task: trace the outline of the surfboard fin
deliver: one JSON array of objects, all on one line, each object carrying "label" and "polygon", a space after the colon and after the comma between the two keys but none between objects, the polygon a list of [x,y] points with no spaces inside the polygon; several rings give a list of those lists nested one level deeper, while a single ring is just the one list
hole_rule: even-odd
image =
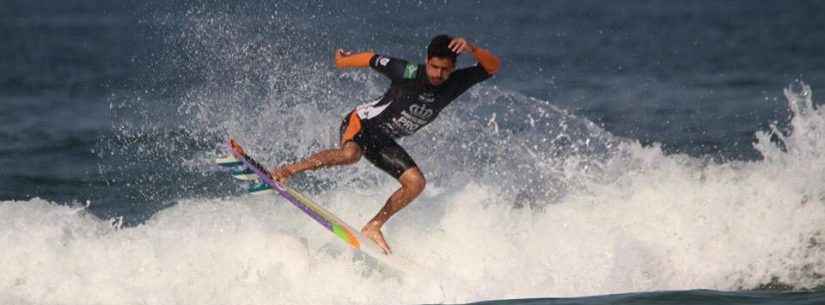
[{"label": "surfboard fin", "polygon": [[243,167],[244,168],[235,169],[230,172],[231,175],[236,179],[244,181],[258,181],[260,180],[258,176],[250,169]]},{"label": "surfboard fin", "polygon": [[265,183],[258,181],[258,182],[252,185],[247,189],[250,194],[258,195],[259,194],[269,194],[273,192],[273,191],[272,187]]},{"label": "surfboard fin", "polygon": [[243,166],[243,163],[235,158],[234,156],[227,156],[225,157],[221,157],[216,159],[215,162],[217,164],[224,167],[236,167]]}]

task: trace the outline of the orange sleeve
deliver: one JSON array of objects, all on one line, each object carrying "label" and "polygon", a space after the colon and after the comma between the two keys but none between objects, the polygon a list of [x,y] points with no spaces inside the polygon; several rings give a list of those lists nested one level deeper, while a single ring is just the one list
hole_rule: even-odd
[{"label": "orange sleeve", "polygon": [[335,64],[337,68],[361,68],[368,67],[370,59],[376,54],[372,52],[363,52],[361,53],[354,54],[347,56],[341,57],[336,59]]},{"label": "orange sleeve", "polygon": [[473,53],[474,57],[489,74],[495,74],[499,69],[501,64],[499,58],[486,49],[476,47]]}]

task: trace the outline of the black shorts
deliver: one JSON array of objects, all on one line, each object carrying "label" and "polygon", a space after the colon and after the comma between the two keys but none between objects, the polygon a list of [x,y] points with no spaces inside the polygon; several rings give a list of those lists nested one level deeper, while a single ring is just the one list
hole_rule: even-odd
[{"label": "black shorts", "polygon": [[380,131],[364,128],[358,115],[352,112],[344,118],[340,127],[341,146],[350,141],[355,142],[361,148],[363,156],[374,165],[397,179],[409,168],[417,167],[416,163],[402,147],[396,143],[394,139]]}]

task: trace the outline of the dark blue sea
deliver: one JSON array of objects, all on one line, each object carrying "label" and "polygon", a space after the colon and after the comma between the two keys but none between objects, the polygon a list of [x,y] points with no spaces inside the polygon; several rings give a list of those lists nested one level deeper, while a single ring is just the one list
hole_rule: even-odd
[{"label": "dark blue sea", "polygon": [[[741,304],[802,305],[825,304],[825,112],[817,93],[825,90],[825,1],[200,1],[0,0],[0,304]],[[397,273],[355,253],[299,211],[275,196],[251,196],[212,161],[225,154],[224,141],[233,136],[258,160],[272,167],[336,145],[342,115],[384,93],[389,81],[369,69],[336,70],[333,63],[333,50],[372,51],[421,63],[430,38],[441,32],[464,37],[503,59],[501,72],[467,92],[442,112],[437,121],[402,141],[429,181],[424,194],[385,225],[384,233],[397,255],[422,266],[416,273]],[[367,222],[399,184],[363,160],[354,166],[325,169],[294,177],[290,182],[355,227]],[[473,65],[465,55],[458,65]]]}]

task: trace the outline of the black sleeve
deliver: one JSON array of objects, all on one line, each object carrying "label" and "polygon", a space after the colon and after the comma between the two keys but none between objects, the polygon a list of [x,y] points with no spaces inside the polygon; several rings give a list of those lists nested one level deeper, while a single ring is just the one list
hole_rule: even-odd
[{"label": "black sleeve", "polygon": [[371,68],[389,78],[393,82],[395,82],[404,79],[405,75],[405,70],[409,64],[407,61],[401,59],[393,58],[377,54],[370,59],[369,64]]},{"label": "black sleeve", "polygon": [[460,73],[459,77],[461,78],[468,88],[474,85],[491,77],[492,75],[487,72],[479,63],[474,66],[458,70],[454,73]]},{"label": "black sleeve", "polygon": [[452,83],[450,87],[451,93],[450,99],[456,98],[474,85],[491,77],[492,75],[487,72],[479,63],[477,65],[470,67],[457,70],[450,76]]}]

